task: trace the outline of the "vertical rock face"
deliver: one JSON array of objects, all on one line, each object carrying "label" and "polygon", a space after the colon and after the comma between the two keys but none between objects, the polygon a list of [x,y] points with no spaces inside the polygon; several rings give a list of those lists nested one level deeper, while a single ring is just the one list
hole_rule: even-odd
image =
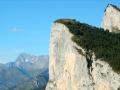
[{"label": "vertical rock face", "polygon": [[[54,23],[52,27],[52,30],[50,40],[50,47],[49,54],[50,58],[49,69],[49,80],[46,90],[118,90],[118,89],[120,86],[120,75],[116,73],[113,72],[110,66],[106,63],[99,60],[95,60],[94,56],[92,56],[92,60],[93,62],[91,66],[91,71],[88,67],[89,62],[87,62],[87,57],[80,54],[79,54],[75,48],[76,47],[80,48],[82,47],[77,46],[71,39],[71,38],[73,35],[69,32],[69,28],[67,28],[64,24],[58,23]],[[83,51],[84,53],[84,51],[82,48]]]},{"label": "vertical rock face", "polygon": [[111,32],[120,32],[120,9],[113,5],[109,4],[105,10],[103,18],[102,27],[106,30],[107,29]]},{"label": "vertical rock face", "polygon": [[[50,43],[50,49],[49,53],[50,57],[49,74],[49,83],[47,89],[50,90],[76,90],[81,87],[79,83],[87,83],[89,85],[93,82],[87,82],[90,81],[89,76],[87,72],[86,63],[85,57],[82,56],[78,54],[74,47],[75,45],[75,43],[71,41],[72,34],[70,33],[68,28],[64,25],[63,24],[55,23],[52,28]],[[86,78],[86,81],[83,80]],[[79,76],[81,75],[82,77]]]}]

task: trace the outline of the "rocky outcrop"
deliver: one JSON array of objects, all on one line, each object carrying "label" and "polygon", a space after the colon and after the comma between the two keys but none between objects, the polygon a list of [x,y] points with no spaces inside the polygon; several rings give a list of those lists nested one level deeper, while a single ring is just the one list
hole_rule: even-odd
[{"label": "rocky outcrop", "polygon": [[107,29],[111,32],[120,32],[120,9],[115,6],[111,4],[110,4],[106,7],[103,18],[102,27],[106,30]]},{"label": "rocky outcrop", "polygon": [[[114,72],[110,66],[105,62],[98,60],[96,60],[94,54],[88,54],[80,47],[75,44],[71,39],[73,35],[69,32],[69,28],[64,25],[65,24],[58,23],[54,23],[52,27],[51,38],[50,36],[50,41],[49,60],[50,58],[49,65],[49,80],[46,90],[118,90],[118,89],[120,86],[120,75]],[[84,55],[83,55],[79,53],[78,52],[75,47],[82,49]]]}]

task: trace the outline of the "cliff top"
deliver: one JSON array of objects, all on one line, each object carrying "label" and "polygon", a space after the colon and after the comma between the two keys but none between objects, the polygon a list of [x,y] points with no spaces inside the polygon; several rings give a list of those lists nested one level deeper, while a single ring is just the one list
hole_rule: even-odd
[{"label": "cliff top", "polygon": [[80,22],[78,22],[74,19],[56,19],[58,20],[54,21],[54,23],[61,23],[67,25],[75,25],[76,26],[80,24]]},{"label": "cliff top", "polygon": [[[86,52],[89,51],[95,52],[94,53],[96,57],[96,59],[99,59],[107,62],[111,66],[113,70],[119,73],[120,73],[120,33],[115,33],[107,31],[109,30],[104,31],[104,29],[95,27],[84,23],[81,23],[77,21],[74,19],[59,19],[54,22],[56,23],[61,23],[65,25],[69,28],[69,30],[73,35],[72,40],[79,46],[83,48]],[[80,49],[76,48],[80,54],[82,53]]]},{"label": "cliff top", "polygon": [[[53,22],[55,23],[61,23],[65,25],[69,28],[69,26],[72,27],[70,26],[78,27],[82,25],[89,27],[96,28],[97,28],[97,27],[84,23],[82,23],[74,19],[58,19]],[[102,28],[101,27],[101,29],[102,29]]]},{"label": "cliff top", "polygon": [[108,7],[112,7],[117,10],[120,11],[120,8],[119,8],[116,6],[112,4],[108,4],[104,12],[105,12]]}]

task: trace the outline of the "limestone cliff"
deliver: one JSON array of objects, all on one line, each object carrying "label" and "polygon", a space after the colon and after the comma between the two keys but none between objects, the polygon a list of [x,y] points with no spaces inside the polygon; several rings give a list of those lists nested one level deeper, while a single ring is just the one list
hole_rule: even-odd
[{"label": "limestone cliff", "polygon": [[[54,23],[52,27],[52,30],[50,40],[50,45],[49,54],[50,58],[49,69],[49,80],[46,90],[119,90],[120,84],[120,75],[114,72],[107,62],[103,62],[105,61],[96,60],[94,54],[92,57],[92,61],[91,66],[92,67],[88,68],[89,63],[87,60],[87,55],[86,57],[78,52],[75,47],[82,49],[82,52],[85,53],[85,51],[80,47],[75,44],[71,39],[73,35],[67,26],[61,23]],[[109,27],[103,26],[106,28],[108,28]]]},{"label": "limestone cliff", "polygon": [[111,32],[120,32],[120,9],[115,6],[111,4],[108,4],[108,5],[105,10],[103,18],[102,27],[106,30],[107,29]]},{"label": "limestone cliff", "polygon": [[[118,66],[119,66],[119,57],[117,58],[118,60],[118,62],[115,61],[117,61],[116,58],[114,61],[112,58],[112,62],[111,64],[109,59],[108,61],[109,63],[103,61],[106,61],[96,58],[96,53],[90,51],[88,52],[85,51],[82,46],[79,45],[72,40],[73,35],[74,37],[73,33],[71,33],[70,29],[79,29],[79,23],[76,23],[76,26],[73,25],[75,25],[74,20],[69,22],[69,20],[67,19],[63,21],[66,23],[67,21],[67,24],[66,24],[58,22],[54,22],[53,27],[52,25],[52,30],[50,38],[50,45],[49,54],[50,58],[49,69],[49,81],[47,85],[46,90],[120,90],[120,74],[117,73],[113,71],[113,67],[111,67],[114,62],[115,66],[116,66],[116,62]],[[109,4],[105,10],[102,25],[105,31],[106,30],[108,29],[111,32],[120,32],[120,9],[113,5]],[[106,32],[102,29],[98,31],[100,31],[104,33],[104,35],[109,35],[107,36],[113,35],[108,32],[107,31]],[[115,57],[119,56],[119,50],[117,50],[118,54],[113,54],[115,55]],[[120,71],[119,67],[118,67],[117,66],[114,70]],[[88,29],[90,25],[84,24],[88,27],[85,28]],[[118,44],[119,47],[120,43],[116,42],[118,43],[114,43],[114,45]],[[82,34],[82,32],[77,32],[82,35],[80,36],[83,37]],[[81,54],[78,50],[79,48],[82,52]],[[99,32],[97,31],[96,30],[94,34],[95,34]],[[94,28],[97,29],[96,27],[92,27],[91,30]],[[120,41],[117,37],[116,41]],[[69,28],[69,24],[72,23],[72,24]],[[81,28],[83,28],[83,25],[81,25]],[[117,33],[116,36],[119,37],[119,36]],[[93,34],[93,39],[94,37],[95,36]],[[99,48],[99,43],[98,46],[97,48]],[[108,39],[109,41],[108,37],[106,40]],[[108,52],[109,54],[109,49]],[[68,27],[67,25],[68,23]]]}]

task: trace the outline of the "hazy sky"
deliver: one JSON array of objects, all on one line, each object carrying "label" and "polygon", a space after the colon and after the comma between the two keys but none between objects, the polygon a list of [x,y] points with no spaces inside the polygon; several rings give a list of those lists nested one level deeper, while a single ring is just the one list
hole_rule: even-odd
[{"label": "hazy sky", "polygon": [[76,19],[82,22],[88,23],[92,25],[99,26],[101,25],[102,18],[104,10],[107,4],[110,3],[117,5],[119,8],[120,6],[120,0],[0,0],[0,62],[6,63],[4,62],[14,61],[17,56],[21,53],[24,52],[32,54],[39,55],[48,54],[49,43],[49,39],[51,26],[53,21],[60,18],[71,18]]}]

